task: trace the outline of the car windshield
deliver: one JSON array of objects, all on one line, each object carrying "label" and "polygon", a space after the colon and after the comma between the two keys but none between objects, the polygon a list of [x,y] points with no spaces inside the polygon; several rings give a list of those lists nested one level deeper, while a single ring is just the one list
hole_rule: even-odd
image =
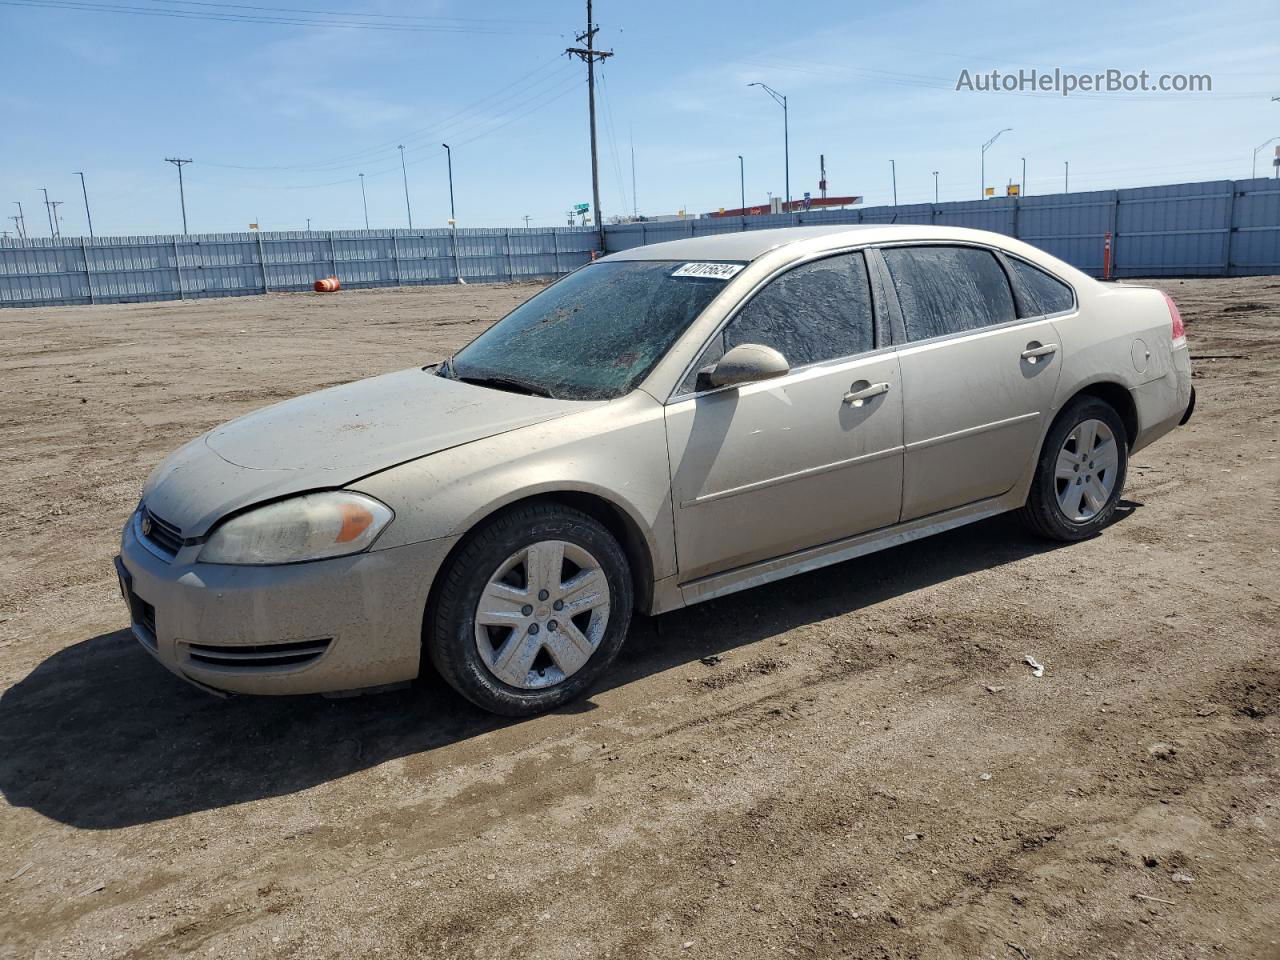
[{"label": "car windshield", "polygon": [[540,292],[503,318],[441,367],[440,374],[492,387],[569,399],[611,399],[632,391],[741,266],[737,264],[688,264],[681,261],[613,261],[587,265]]}]

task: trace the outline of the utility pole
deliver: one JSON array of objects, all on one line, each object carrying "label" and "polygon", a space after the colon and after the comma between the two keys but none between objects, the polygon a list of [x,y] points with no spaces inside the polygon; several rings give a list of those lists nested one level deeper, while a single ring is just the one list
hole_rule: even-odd
[{"label": "utility pole", "polygon": [[745,200],[745,167],[743,155],[737,155],[740,162],[740,198],[741,208],[745,211],[746,207]]},{"label": "utility pole", "polygon": [[92,222],[85,184],[85,180],[83,172],[76,171],[76,175],[80,177],[82,185],[82,193],[84,197],[84,201],[86,214],[86,218],[88,223],[89,235],[91,239],[94,237]]},{"label": "utility pole", "polygon": [[55,232],[54,236],[61,237],[60,226],[60,218],[57,212],[57,206],[62,205],[64,201],[49,201],[52,214],[52,218]]},{"label": "utility pole", "polygon": [[47,188],[41,188],[44,196],[44,201],[46,208],[51,238],[56,236],[53,219],[48,196]]},{"label": "utility pole", "polygon": [[786,204],[786,211],[790,213],[791,203],[791,197],[789,185],[789,121],[787,97],[779,93],[764,83],[758,82],[748,83],[748,86],[759,86],[784,109],[784,169]]},{"label": "utility pole", "polygon": [[446,149],[448,165],[448,174],[450,205],[450,222],[456,224],[456,216],[454,202],[454,196],[451,155],[451,148],[446,142],[441,145]]},{"label": "utility pole", "polygon": [[587,64],[590,140],[594,213],[602,248],[604,221],[600,205],[597,140],[595,110],[594,79],[594,64],[614,55],[612,51],[601,51],[594,48],[594,37],[598,30],[592,20],[592,0],[587,0],[586,6],[587,20],[586,32],[575,37],[579,44],[585,43],[585,47],[568,47],[565,52],[567,56],[576,56]]},{"label": "utility pole", "polygon": [[1069,192],[1069,162],[1064,160],[1064,193]]},{"label": "utility pole", "polygon": [[820,176],[819,183],[820,197],[824,199],[827,197],[827,182],[825,164],[825,155],[820,154]]},{"label": "utility pole", "polygon": [[893,206],[897,207],[896,178],[896,161],[891,158],[891,170],[893,189]]},{"label": "utility pole", "polygon": [[939,194],[938,181],[939,171],[934,170],[932,174],[935,180],[935,204],[939,203]]},{"label": "utility pole", "polygon": [[369,230],[369,225],[367,209],[367,197],[365,191],[364,173],[359,173],[360,183],[362,195],[362,202],[364,213],[364,219],[366,230]]},{"label": "utility pole", "polygon": [[180,200],[182,212],[183,224],[183,232],[185,236],[188,233],[187,220],[185,208],[185,196],[182,169],[183,165],[188,164],[193,161],[191,159],[169,158],[165,158],[166,162],[170,162],[176,166],[178,171],[180,191]]},{"label": "utility pole", "polygon": [[17,206],[19,211],[18,216],[19,234],[23,239],[27,239],[27,234],[25,226],[25,217],[20,201],[13,201]]},{"label": "utility pole", "polygon": [[1026,159],[1021,157],[1022,165],[1022,180],[1020,186],[1020,196],[1025,196],[1027,191],[1026,180]]},{"label": "utility pole", "polygon": [[398,148],[402,165],[402,173],[404,188],[409,229],[412,229],[412,219],[407,178],[407,172],[404,155],[404,146],[399,144]]},{"label": "utility pole", "polygon": [[636,171],[634,141],[634,136],[632,131],[630,148],[631,156],[631,172],[632,188],[633,210],[633,221],[638,220],[638,200],[636,194]]}]

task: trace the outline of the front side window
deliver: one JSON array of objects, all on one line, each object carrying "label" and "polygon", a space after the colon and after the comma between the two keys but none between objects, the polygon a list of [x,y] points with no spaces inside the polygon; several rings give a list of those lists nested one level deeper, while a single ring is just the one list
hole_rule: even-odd
[{"label": "front side window", "polygon": [[1027,316],[1038,316],[1059,313],[1071,310],[1074,306],[1074,294],[1069,286],[1042,270],[1024,261],[1009,257],[1008,261],[1011,265],[1012,272],[1019,285],[1028,310],[1021,311]]},{"label": "front side window", "polygon": [[861,251],[829,257],[799,266],[772,280],[752,298],[708,346],[681,388],[685,393],[696,390],[696,373],[719,360],[727,350],[744,343],[765,345],[779,351],[793,368],[874,350],[874,315],[865,258]]},{"label": "front side window", "polygon": [[699,314],[723,288],[736,265],[700,264],[701,270],[692,271],[680,261],[613,261],[587,265],[534,296],[479,336],[441,368],[440,374],[484,385],[568,399],[598,400],[619,397],[635,388]]},{"label": "front side window", "polygon": [[963,332],[1016,320],[1013,297],[1005,273],[992,253],[979,247],[935,246],[885,248],[882,252],[890,273],[902,312],[908,340],[914,341]]}]

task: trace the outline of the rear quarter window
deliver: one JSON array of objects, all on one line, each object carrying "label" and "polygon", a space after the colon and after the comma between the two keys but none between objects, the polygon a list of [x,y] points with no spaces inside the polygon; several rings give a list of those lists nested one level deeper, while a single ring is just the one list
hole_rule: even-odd
[{"label": "rear quarter window", "polygon": [[1023,316],[1037,316],[1068,311],[1074,308],[1074,292],[1069,286],[1046,272],[1024,261],[1008,257],[1015,280],[1019,286],[1025,305],[1019,314]]},{"label": "rear quarter window", "polygon": [[992,253],[980,248],[938,245],[917,247],[890,247],[882,250],[901,307],[908,340],[915,341],[987,327],[1015,320],[1016,314],[1012,293],[1003,269]]}]

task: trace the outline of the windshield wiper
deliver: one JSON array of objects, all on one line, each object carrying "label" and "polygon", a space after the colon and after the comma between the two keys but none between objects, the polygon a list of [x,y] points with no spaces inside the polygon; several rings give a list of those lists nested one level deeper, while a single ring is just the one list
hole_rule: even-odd
[{"label": "windshield wiper", "polygon": [[455,378],[460,382],[512,392],[556,399],[553,393],[544,387],[520,380],[498,376],[457,376],[455,370]]}]

